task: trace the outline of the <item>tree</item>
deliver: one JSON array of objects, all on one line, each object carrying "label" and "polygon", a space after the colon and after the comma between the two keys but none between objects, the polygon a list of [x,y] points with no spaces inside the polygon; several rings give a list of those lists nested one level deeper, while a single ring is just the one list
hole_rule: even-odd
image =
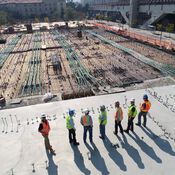
[{"label": "tree", "polygon": [[64,19],[65,21],[74,20],[75,16],[75,10],[74,9],[70,7],[66,7],[64,11]]},{"label": "tree", "polygon": [[7,24],[8,20],[8,16],[6,12],[2,11],[0,11],[0,25],[2,25]]},{"label": "tree", "polygon": [[166,28],[166,32],[171,33],[174,31],[174,24],[168,24],[168,26]]}]

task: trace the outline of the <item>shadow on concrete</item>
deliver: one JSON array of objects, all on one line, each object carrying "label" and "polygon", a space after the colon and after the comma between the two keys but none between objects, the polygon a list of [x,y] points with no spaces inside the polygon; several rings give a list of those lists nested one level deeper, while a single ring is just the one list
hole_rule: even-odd
[{"label": "shadow on concrete", "polygon": [[148,136],[151,138],[160,149],[168,154],[173,155],[171,156],[175,156],[175,153],[172,148],[170,144],[167,140],[162,138],[158,136],[154,133],[147,127],[145,128],[141,127],[141,128],[147,135]]},{"label": "shadow on concrete", "polygon": [[144,169],[145,167],[143,163],[139,153],[136,148],[135,148],[131,145],[129,144],[125,135],[122,135],[123,139],[123,142],[122,140],[118,135],[117,137],[120,142],[122,146],[122,148],[124,148],[127,152],[129,156],[130,156],[140,169]]},{"label": "shadow on concrete", "polygon": [[145,154],[147,154],[147,155],[158,163],[162,163],[162,161],[156,154],[153,148],[143,141],[143,139],[140,139],[138,135],[134,132],[133,131],[134,136],[133,136],[130,134],[128,134],[138,145]]},{"label": "shadow on concrete", "polygon": [[53,158],[53,154],[49,153],[49,152],[47,149],[46,152],[48,159],[48,166],[46,168],[48,172],[48,175],[58,175],[58,166],[54,163]]},{"label": "shadow on concrete", "polygon": [[89,155],[88,154],[89,161],[90,159],[92,163],[96,169],[100,171],[102,175],[108,175],[109,173],[109,172],[106,166],[105,162],[98,149],[94,143],[90,144],[92,145],[92,147],[87,143],[85,144],[87,148],[90,152],[88,153]]},{"label": "shadow on concrete", "polygon": [[75,146],[71,144],[71,147],[74,153],[74,161],[77,166],[83,174],[88,175],[92,174],[91,173],[90,170],[89,170],[85,167],[84,160],[83,156],[82,155],[79,150],[78,146]]},{"label": "shadow on concrete", "polygon": [[108,137],[106,136],[105,140],[103,140],[104,145],[108,152],[108,154],[113,161],[114,161],[116,165],[118,165],[119,168],[123,171],[127,171],[127,168],[125,164],[124,163],[123,157],[121,155],[112,145],[112,144]]}]

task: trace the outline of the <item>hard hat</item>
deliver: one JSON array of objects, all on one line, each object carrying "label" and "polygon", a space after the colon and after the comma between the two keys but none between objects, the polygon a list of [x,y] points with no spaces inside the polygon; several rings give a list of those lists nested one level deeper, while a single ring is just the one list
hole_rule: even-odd
[{"label": "hard hat", "polygon": [[46,118],[46,114],[42,113],[40,118],[42,119]]},{"label": "hard hat", "polygon": [[131,98],[130,102],[135,103],[135,99],[133,98]]},{"label": "hard hat", "polygon": [[89,109],[85,109],[82,111],[86,114],[89,114],[90,110],[89,112]]},{"label": "hard hat", "polygon": [[143,99],[148,100],[148,95],[146,93],[143,97]]},{"label": "hard hat", "polygon": [[103,104],[101,107],[100,105],[100,110],[103,111],[105,111],[106,108]]},{"label": "hard hat", "polygon": [[75,112],[75,110],[71,109],[70,108],[68,112],[70,116],[74,116]]}]

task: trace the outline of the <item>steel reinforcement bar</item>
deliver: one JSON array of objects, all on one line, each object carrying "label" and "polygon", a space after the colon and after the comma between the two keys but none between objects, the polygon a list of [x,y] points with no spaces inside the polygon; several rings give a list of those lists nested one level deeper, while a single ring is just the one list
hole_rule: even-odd
[{"label": "steel reinforcement bar", "polygon": [[22,35],[21,34],[19,35],[17,35],[13,38],[12,39],[9,43],[8,42],[4,49],[0,52],[0,69],[1,69],[3,65],[9,56],[10,54],[13,50],[19,41],[21,37],[18,37]]},{"label": "steel reinforcement bar", "polygon": [[90,89],[94,87],[98,87],[99,85],[99,83],[97,79],[90,74],[90,73],[81,62],[78,56],[75,52],[71,46],[65,39],[64,35],[61,34],[57,31],[52,31],[52,33],[57,41],[62,47],[65,51],[71,69],[76,78],[77,83],[79,87],[79,88],[84,89],[90,88]]},{"label": "steel reinforcement bar", "polygon": [[120,45],[113,41],[105,38],[102,36],[89,30],[86,30],[86,32],[98,38],[105,43],[109,44],[127,53],[131,55],[142,62],[157,69],[158,70],[163,74],[166,75],[175,76],[175,68],[169,65],[160,63],[149,58],[133,50]]},{"label": "steel reinforcement bar", "polygon": [[40,77],[41,57],[40,59],[41,39],[41,34],[38,32],[36,32],[33,36],[33,47],[31,59],[30,59],[28,67],[28,72],[25,81],[24,86],[23,86],[21,95],[24,96],[30,95],[34,95],[38,94],[42,92],[42,83]]}]

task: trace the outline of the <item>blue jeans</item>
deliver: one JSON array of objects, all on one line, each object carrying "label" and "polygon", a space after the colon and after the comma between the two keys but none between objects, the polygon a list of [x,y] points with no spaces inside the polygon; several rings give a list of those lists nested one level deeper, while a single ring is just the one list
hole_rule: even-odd
[{"label": "blue jeans", "polygon": [[105,125],[100,124],[99,126],[100,128],[100,133],[102,138],[105,138],[106,134],[105,136]]},{"label": "blue jeans", "polygon": [[89,138],[90,142],[94,141],[92,140],[92,136],[93,138],[92,133],[93,131],[92,126],[84,126],[84,131],[83,138],[84,142],[86,142],[87,134],[87,130],[89,133]]},{"label": "blue jeans", "polygon": [[138,124],[141,125],[141,118],[143,115],[143,125],[146,126],[147,120],[147,113],[149,112],[145,112],[141,111],[138,115]]}]

